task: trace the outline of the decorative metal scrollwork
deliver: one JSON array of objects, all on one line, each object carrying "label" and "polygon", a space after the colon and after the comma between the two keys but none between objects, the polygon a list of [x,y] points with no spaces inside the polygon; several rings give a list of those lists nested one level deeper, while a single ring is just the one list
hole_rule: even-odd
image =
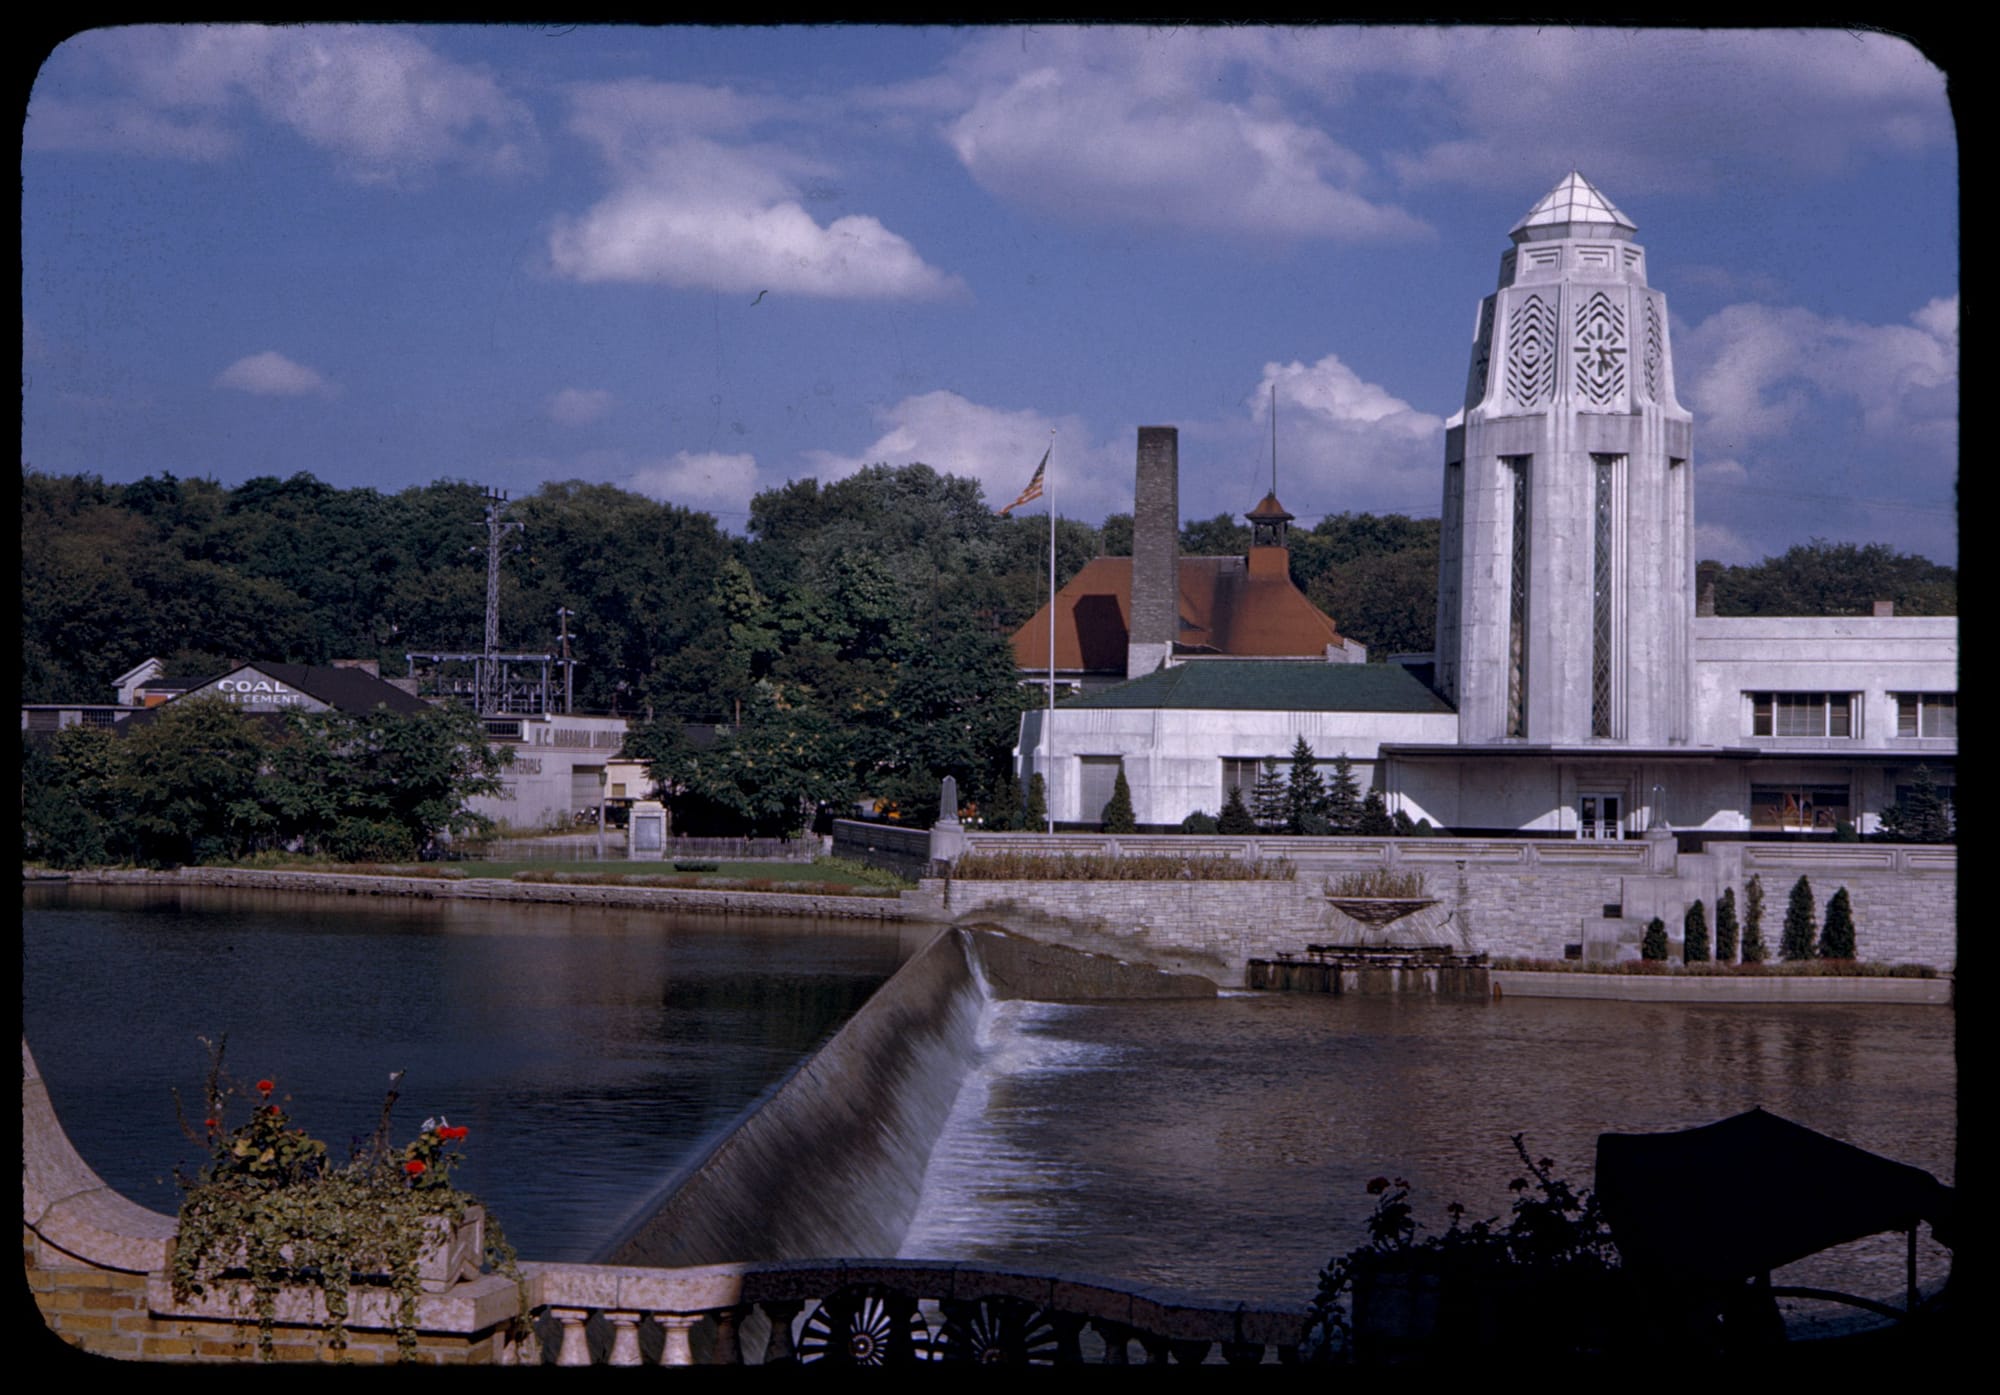
[{"label": "decorative metal scrollwork", "polygon": [[1061,1340],[1048,1313],[1035,1304],[1016,1297],[994,1296],[971,1300],[948,1300],[942,1306],[945,1317],[938,1336],[938,1357],[944,1361],[1019,1366],[1056,1364]]},{"label": "decorative metal scrollwork", "polygon": [[797,1361],[802,1364],[867,1367],[903,1366],[932,1359],[930,1333],[913,1296],[875,1285],[858,1285],[840,1289],[823,1300],[807,1319],[797,1344]]}]

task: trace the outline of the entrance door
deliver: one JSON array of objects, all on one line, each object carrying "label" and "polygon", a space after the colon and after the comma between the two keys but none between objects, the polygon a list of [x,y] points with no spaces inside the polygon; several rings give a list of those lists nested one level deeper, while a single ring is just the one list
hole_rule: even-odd
[{"label": "entrance door", "polygon": [[1622,837],[1621,803],[1622,795],[1614,793],[1595,792],[1579,794],[1579,839],[1618,839]]}]

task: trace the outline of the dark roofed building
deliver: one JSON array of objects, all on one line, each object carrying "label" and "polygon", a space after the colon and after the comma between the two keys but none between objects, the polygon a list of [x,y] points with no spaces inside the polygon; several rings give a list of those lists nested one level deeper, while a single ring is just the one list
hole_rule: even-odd
[{"label": "dark roofed building", "polygon": [[360,716],[383,706],[396,713],[413,714],[427,710],[430,704],[361,667],[304,665],[261,661],[239,666],[224,674],[189,686],[175,701],[204,696],[220,697],[254,713],[270,713],[292,708],[310,712],[337,710]]}]

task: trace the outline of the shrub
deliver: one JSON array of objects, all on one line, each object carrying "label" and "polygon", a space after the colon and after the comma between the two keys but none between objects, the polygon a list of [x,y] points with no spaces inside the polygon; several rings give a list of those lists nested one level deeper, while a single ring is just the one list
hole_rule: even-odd
[{"label": "shrub", "polygon": [[1297,867],[1288,861],[1254,861],[1223,857],[1189,857],[1159,854],[1114,855],[1106,854],[1073,855],[995,852],[966,854],[954,867],[953,877],[960,880],[1090,880],[1094,881],[1249,880],[1295,880]]},{"label": "shrub", "polygon": [[1738,953],[1738,927],[1734,888],[1724,888],[1719,896],[1716,911],[1715,940],[1715,959],[1725,964],[1733,963]]},{"label": "shrub", "polygon": [[1669,943],[1664,920],[1655,916],[1648,924],[1641,943],[1641,958],[1647,961],[1663,962],[1669,957]]},{"label": "shrub", "polygon": [[1331,778],[1324,782],[1324,816],[1331,832],[1340,835],[1354,834],[1361,830],[1362,810],[1362,797],[1350,758],[1344,752],[1336,758]]},{"label": "shrub", "polygon": [[1030,777],[1026,805],[1022,818],[1023,826],[1029,831],[1045,831],[1048,826],[1048,814],[1045,777],[1038,772]]},{"label": "shrub", "polygon": [[1258,833],[1258,824],[1245,805],[1240,787],[1232,789],[1216,824],[1215,831],[1232,836],[1243,836]]},{"label": "shrub", "polygon": [[1791,890],[1785,918],[1780,950],[1782,958],[1787,961],[1809,960],[1817,956],[1817,929],[1814,896],[1807,877],[1802,875]]},{"label": "shrub", "polygon": [[1252,815],[1261,832],[1276,834],[1285,832],[1287,821],[1287,786],[1276,757],[1268,757],[1263,761],[1251,798]]},{"label": "shrub", "polygon": [[1760,875],[1753,875],[1745,887],[1745,900],[1746,908],[1741,953],[1742,962],[1746,964],[1760,964],[1767,958],[1767,951],[1762,932],[1764,896]]},{"label": "shrub", "polygon": [[1881,818],[1881,837],[1886,841],[1941,844],[1955,841],[1955,830],[1951,807],[1945,803],[1927,766],[1920,765],[1914,773],[1912,790],[1909,795],[1883,811]]},{"label": "shrub", "polygon": [[1325,815],[1327,799],[1323,781],[1317,770],[1317,762],[1312,748],[1302,735],[1296,740],[1290,759],[1291,767],[1286,792],[1286,829],[1294,835],[1322,835],[1330,831]]},{"label": "shrub", "polygon": [[1825,924],[1818,945],[1819,958],[1831,960],[1853,960],[1856,956],[1856,938],[1848,890],[1843,885],[1832,897],[1827,908]]},{"label": "shrub", "polygon": [[1424,875],[1420,872],[1397,873],[1378,868],[1362,872],[1344,874],[1328,882],[1327,893],[1331,896],[1362,899],[1417,899],[1425,896]]},{"label": "shrub", "polygon": [[1364,836],[1393,836],[1398,831],[1396,823],[1387,811],[1383,796],[1379,790],[1370,789],[1365,796],[1362,803],[1357,832]]},{"label": "shrub", "polygon": [[1683,963],[1706,962],[1710,957],[1709,931],[1704,904],[1698,898],[1689,908],[1684,917]]},{"label": "shrub", "polygon": [[1136,833],[1137,828],[1129,785],[1121,764],[1118,771],[1113,796],[1104,807],[1101,817],[1104,833]]},{"label": "shrub", "polygon": [[1183,819],[1180,825],[1180,831],[1187,834],[1204,835],[1212,835],[1221,831],[1217,817],[1199,809]]}]

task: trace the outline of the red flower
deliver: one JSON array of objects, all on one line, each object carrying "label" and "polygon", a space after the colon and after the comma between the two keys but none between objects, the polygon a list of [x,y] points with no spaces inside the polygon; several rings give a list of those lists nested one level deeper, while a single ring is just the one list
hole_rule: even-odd
[{"label": "red flower", "polygon": [[257,1082],[256,1087],[263,1095],[268,1096],[275,1088],[275,1082],[269,1079],[261,1079]]},{"label": "red flower", "polygon": [[404,1169],[409,1175],[414,1176],[420,1175],[427,1170],[427,1164],[421,1160],[408,1160],[404,1165]]},{"label": "red flower", "polygon": [[441,1140],[461,1140],[468,1136],[470,1128],[463,1126],[444,1126],[437,1131]]},{"label": "red flower", "polygon": [[220,1121],[212,1117],[204,1120],[206,1128],[213,1130],[220,1127]]}]

